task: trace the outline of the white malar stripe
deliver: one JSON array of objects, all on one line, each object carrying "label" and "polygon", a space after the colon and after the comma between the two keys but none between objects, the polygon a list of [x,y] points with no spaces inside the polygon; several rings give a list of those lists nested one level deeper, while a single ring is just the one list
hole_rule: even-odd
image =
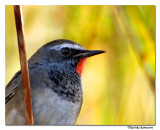
[{"label": "white malar stripe", "polygon": [[74,45],[66,43],[62,43],[64,44],[57,45],[50,48],[52,50],[60,50],[62,48],[67,47],[72,49],[85,50],[85,48],[78,45]]}]

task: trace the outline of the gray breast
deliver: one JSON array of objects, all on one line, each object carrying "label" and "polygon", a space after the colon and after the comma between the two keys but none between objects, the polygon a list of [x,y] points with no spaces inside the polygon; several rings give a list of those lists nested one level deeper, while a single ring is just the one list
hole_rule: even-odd
[{"label": "gray breast", "polygon": [[[57,94],[49,89],[50,88],[43,90],[34,89],[32,92],[32,104],[34,120],[34,124],[37,125],[73,125],[78,117],[81,106],[81,102],[73,102],[65,100]],[[22,93],[17,93],[6,105],[6,125],[23,125],[25,124],[24,107]]]},{"label": "gray breast", "polygon": [[[72,81],[72,86],[68,86],[69,80],[64,80],[65,86],[61,85],[55,86],[54,81],[55,80],[51,81],[48,82],[48,74],[44,69],[39,67],[37,68],[32,67],[30,73],[31,94],[32,100],[32,105],[34,120],[34,124],[37,125],[73,125],[75,122],[79,114],[82,102],[82,92],[81,85],[79,84],[80,86],[76,86]],[[6,125],[24,125],[25,123],[25,119],[22,89],[21,82],[15,82],[16,80],[20,81],[20,79],[15,79],[12,84],[15,84],[17,87],[15,91],[15,95],[6,103]],[[76,87],[78,91],[70,91],[69,89],[74,89],[74,87]],[[54,91],[53,88],[54,86],[59,92]],[[57,88],[62,87],[61,90]],[[19,75],[17,78],[21,78]],[[69,88],[67,91],[64,89],[66,89]]]},{"label": "gray breast", "polygon": [[[37,96],[34,96],[33,100],[34,118],[35,124],[48,125],[73,125],[78,117],[81,106],[81,102],[73,102],[66,100],[65,100],[60,96],[54,92],[49,89],[45,89],[44,91],[38,91],[38,94],[35,95]],[[37,93],[36,90],[35,90],[33,94],[34,95],[34,93]]]}]

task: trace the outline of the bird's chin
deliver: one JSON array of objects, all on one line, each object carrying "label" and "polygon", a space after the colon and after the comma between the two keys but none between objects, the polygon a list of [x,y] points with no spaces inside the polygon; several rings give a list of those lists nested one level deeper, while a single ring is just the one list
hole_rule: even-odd
[{"label": "bird's chin", "polygon": [[76,73],[77,72],[79,76],[81,76],[85,65],[87,60],[87,58],[81,58],[78,62],[76,69]]}]

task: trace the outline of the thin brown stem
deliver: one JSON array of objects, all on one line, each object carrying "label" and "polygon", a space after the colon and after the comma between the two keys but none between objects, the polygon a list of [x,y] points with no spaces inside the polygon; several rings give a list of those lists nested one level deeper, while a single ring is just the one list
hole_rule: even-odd
[{"label": "thin brown stem", "polygon": [[33,125],[34,123],[33,119],[32,106],[31,96],[30,85],[29,74],[28,69],[27,54],[26,56],[25,41],[24,32],[22,14],[21,6],[19,5],[14,5],[14,9],[15,19],[17,34],[18,41],[19,53],[21,69],[22,83],[23,93],[24,103],[25,111],[26,125]]}]

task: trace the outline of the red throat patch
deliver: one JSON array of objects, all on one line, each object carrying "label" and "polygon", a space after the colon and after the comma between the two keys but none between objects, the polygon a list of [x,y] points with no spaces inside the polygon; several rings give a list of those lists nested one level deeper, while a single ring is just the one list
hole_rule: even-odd
[{"label": "red throat patch", "polygon": [[80,77],[82,73],[86,62],[87,58],[83,58],[81,59],[80,59],[77,65],[77,66],[76,70]]}]

